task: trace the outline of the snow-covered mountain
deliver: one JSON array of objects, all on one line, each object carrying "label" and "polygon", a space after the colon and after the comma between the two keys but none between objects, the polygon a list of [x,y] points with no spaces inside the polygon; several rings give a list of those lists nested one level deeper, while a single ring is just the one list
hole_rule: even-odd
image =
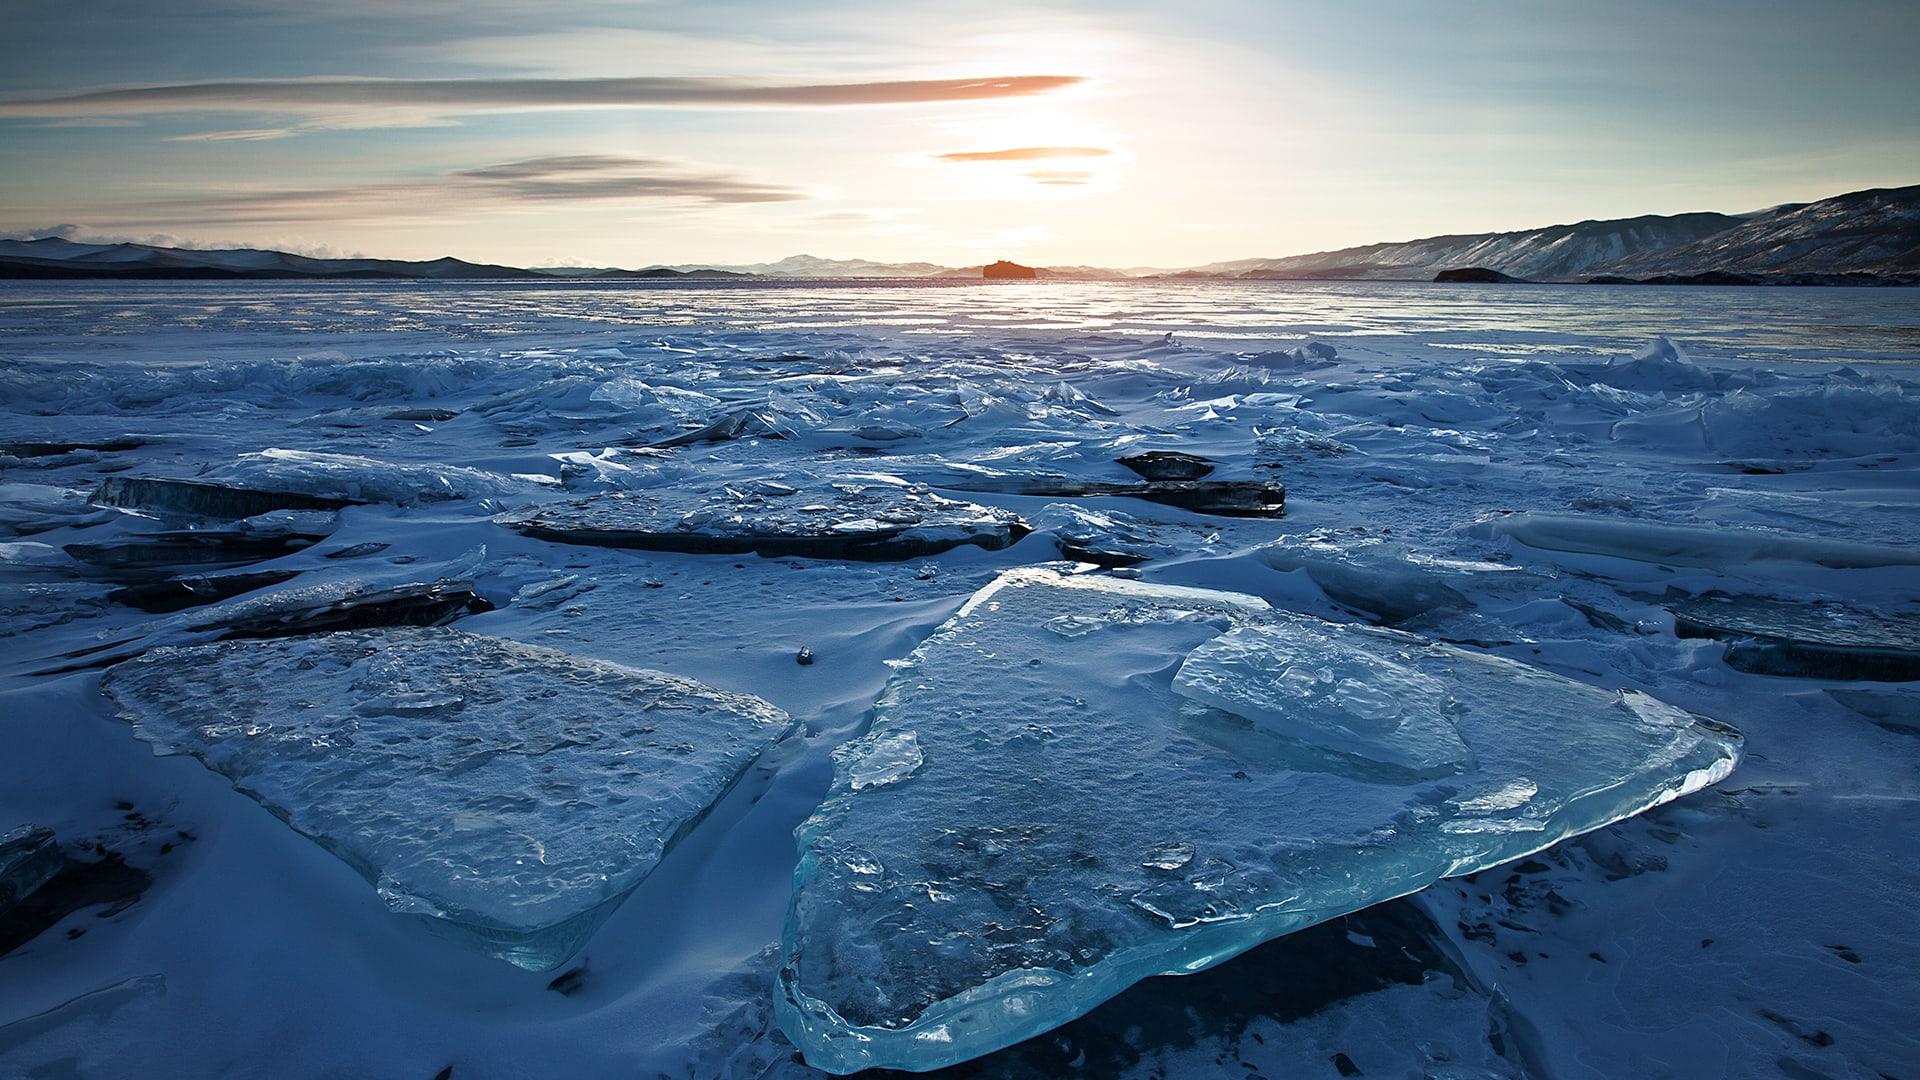
[{"label": "snow-covered mountain", "polygon": [[1920,185],[1900,188],[1863,190],[1802,205],[1781,207],[1739,223],[1736,227],[1680,246],[1627,254],[1605,269],[1606,273],[1635,277],[1698,273],[1705,269],[1749,274],[1837,274],[1842,273],[1909,274],[1920,270]]},{"label": "snow-covered mountain", "polygon": [[1430,280],[1441,270],[1466,267],[1486,267],[1514,277],[1535,280],[1575,280],[1600,272],[1628,256],[1660,252],[1727,232],[1741,224],[1742,219],[1724,214],[1703,212],[1669,216],[1645,216],[1628,219],[1584,222],[1523,231],[1442,236],[1404,242],[1384,243],[1283,258],[1237,260],[1197,267],[1197,273],[1248,277],[1389,280]]},{"label": "snow-covered mountain", "polygon": [[[833,259],[798,253],[775,262],[722,267],[732,271],[778,277],[827,278],[872,277],[893,278],[911,278],[937,276],[952,271],[951,267],[927,262],[887,263],[861,259]],[[677,269],[695,269],[700,264],[691,264]]]}]

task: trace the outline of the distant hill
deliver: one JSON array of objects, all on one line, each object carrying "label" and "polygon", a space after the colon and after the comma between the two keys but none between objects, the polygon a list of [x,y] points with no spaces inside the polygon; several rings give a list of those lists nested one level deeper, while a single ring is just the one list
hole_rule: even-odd
[{"label": "distant hill", "polygon": [[1761,283],[1771,279],[1876,275],[1888,279],[1905,279],[1920,270],[1920,186],[1854,192],[1807,204],[1792,204],[1742,216],[1706,212],[1585,222],[1520,231],[1446,236],[1281,258],[1236,260],[1194,268],[1185,275],[1249,278],[1428,280],[1447,270],[1475,267],[1533,281],[1578,281],[1596,277],[1619,279],[1720,277],[1715,281]]},{"label": "distant hill", "polygon": [[531,270],[468,262],[450,257],[421,262],[373,259],[317,259],[282,252],[252,249],[206,250],[168,248],[128,243],[104,245],[78,244],[55,237],[28,241],[0,240],[0,278],[298,279],[303,278],[500,279],[539,278],[547,276]]},{"label": "distant hill", "polygon": [[[1181,270],[1114,269],[1086,266],[1038,267],[1040,279],[1188,278],[1430,281],[1443,272],[1474,268],[1532,281],[1647,280],[1707,283],[1920,284],[1920,186],[1860,191],[1741,216],[1709,212],[1584,222],[1528,230],[1442,236],[1275,258],[1240,259]],[[926,262],[893,263],[796,255],[771,263],[724,266],[702,264],[656,265],[633,270],[586,268],[523,269],[444,258],[425,262],[372,259],[318,259],[274,251],[177,249],[135,244],[83,244],[49,237],[37,240],[0,240],[0,278],[308,279],[329,278],[596,280],[757,277],[780,278],[981,278],[983,266],[952,267]]]}]

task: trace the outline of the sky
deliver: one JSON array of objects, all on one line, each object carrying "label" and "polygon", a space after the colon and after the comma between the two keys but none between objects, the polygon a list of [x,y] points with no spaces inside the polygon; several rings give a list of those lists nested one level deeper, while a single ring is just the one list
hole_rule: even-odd
[{"label": "sky", "polygon": [[1908,0],[1608,0],[1372,0],[1368,5],[1300,0],[1051,0],[1047,2],[514,0],[0,0],[8,57],[0,69],[0,236],[108,240],[538,266],[744,265],[796,254],[963,266],[1003,257],[1041,266],[1183,267],[1433,236],[1697,210],[1737,213],[1869,188],[1920,184],[1920,5]]}]

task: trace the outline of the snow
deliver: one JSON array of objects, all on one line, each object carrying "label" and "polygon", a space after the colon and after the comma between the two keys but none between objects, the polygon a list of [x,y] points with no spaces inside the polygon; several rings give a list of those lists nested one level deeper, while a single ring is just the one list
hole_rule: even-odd
[{"label": "snow", "polygon": [[[469,283],[10,283],[0,294],[0,738],[0,830],[44,825],[80,864],[114,851],[153,882],[124,909],[81,908],[0,958],[0,1074],[114,1075],[632,1075],[813,1077],[773,1019],[799,827],[833,790],[835,760],[867,747],[876,703],[904,660],[1000,574],[1077,552],[1124,567],[1075,576],[1256,597],[1270,613],[1406,631],[1480,658],[1517,662],[1604,694],[1642,694],[1740,728],[1748,755],[1726,782],[1529,856],[1289,936],[1194,976],[1144,982],[1079,1021],[982,1062],[987,1075],[1310,1075],[1341,1053],[1369,1075],[1911,1075],[1920,1053],[1909,1015],[1920,961],[1910,915],[1920,876],[1907,838],[1920,826],[1920,691],[1913,682],[1740,671],[1723,641],[1682,636],[1676,611],[1719,595],[1856,614],[1859,626],[1900,628],[1919,604],[1920,308],[1910,290],[1756,290],[1215,283],[632,285]],[[555,970],[531,973],[397,919],[363,876],[189,757],[154,757],[101,694],[101,663],[146,649],[281,647],[215,639],[248,609],[266,618],[447,578],[493,606],[459,617],[458,631],[554,650],[576,662],[653,670],[768,702],[795,722]],[[796,474],[882,476],[1019,517],[1037,531],[998,551],[970,544],[890,562],[612,549],[530,538],[497,519],[621,493],[701,493]],[[1121,460],[1158,450],[1207,458],[1215,481],[1286,484],[1285,517],[1223,517],[1135,497],[1030,494],[1021,484],[1138,485]],[[90,504],[115,476],[367,500],[329,512],[285,510],[235,522]],[[204,574],[270,574],[256,590],[159,616],[111,598],[116,588]],[[862,800],[914,791],[945,766],[929,724],[876,751]],[[1093,683],[1112,695],[1134,677],[1176,710],[1214,711],[1172,690],[1183,651],[1111,653]],[[1526,790],[1513,775],[1434,804],[1457,821],[1497,821]],[[1094,610],[1033,626],[1055,651],[1116,636]],[[1203,864],[1197,840],[1149,837],[1141,865]],[[1354,768],[1398,768],[1319,748]]]}]

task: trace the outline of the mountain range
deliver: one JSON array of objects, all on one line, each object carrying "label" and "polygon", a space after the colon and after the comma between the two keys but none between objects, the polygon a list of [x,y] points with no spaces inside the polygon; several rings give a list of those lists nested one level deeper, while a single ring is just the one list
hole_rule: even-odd
[{"label": "mountain range", "polygon": [[[1071,267],[1038,267],[1040,278],[1079,279],[1157,278],[1348,280],[1432,280],[1442,272],[1472,271],[1481,280],[1758,284],[1920,284],[1920,185],[1891,189],[1872,189],[1740,215],[1705,212],[1592,221],[1509,232],[1452,235],[1284,257],[1242,259],[1183,269]],[[130,244],[84,244],[58,238],[0,241],[0,278],[311,279],[315,278],[484,279],[837,278],[979,278],[982,267],[825,259],[800,254],[773,263],[727,266],[688,264],[637,269],[559,268],[531,269],[468,262],[450,257],[425,262],[376,259],[322,259],[255,249],[201,250]]]}]

